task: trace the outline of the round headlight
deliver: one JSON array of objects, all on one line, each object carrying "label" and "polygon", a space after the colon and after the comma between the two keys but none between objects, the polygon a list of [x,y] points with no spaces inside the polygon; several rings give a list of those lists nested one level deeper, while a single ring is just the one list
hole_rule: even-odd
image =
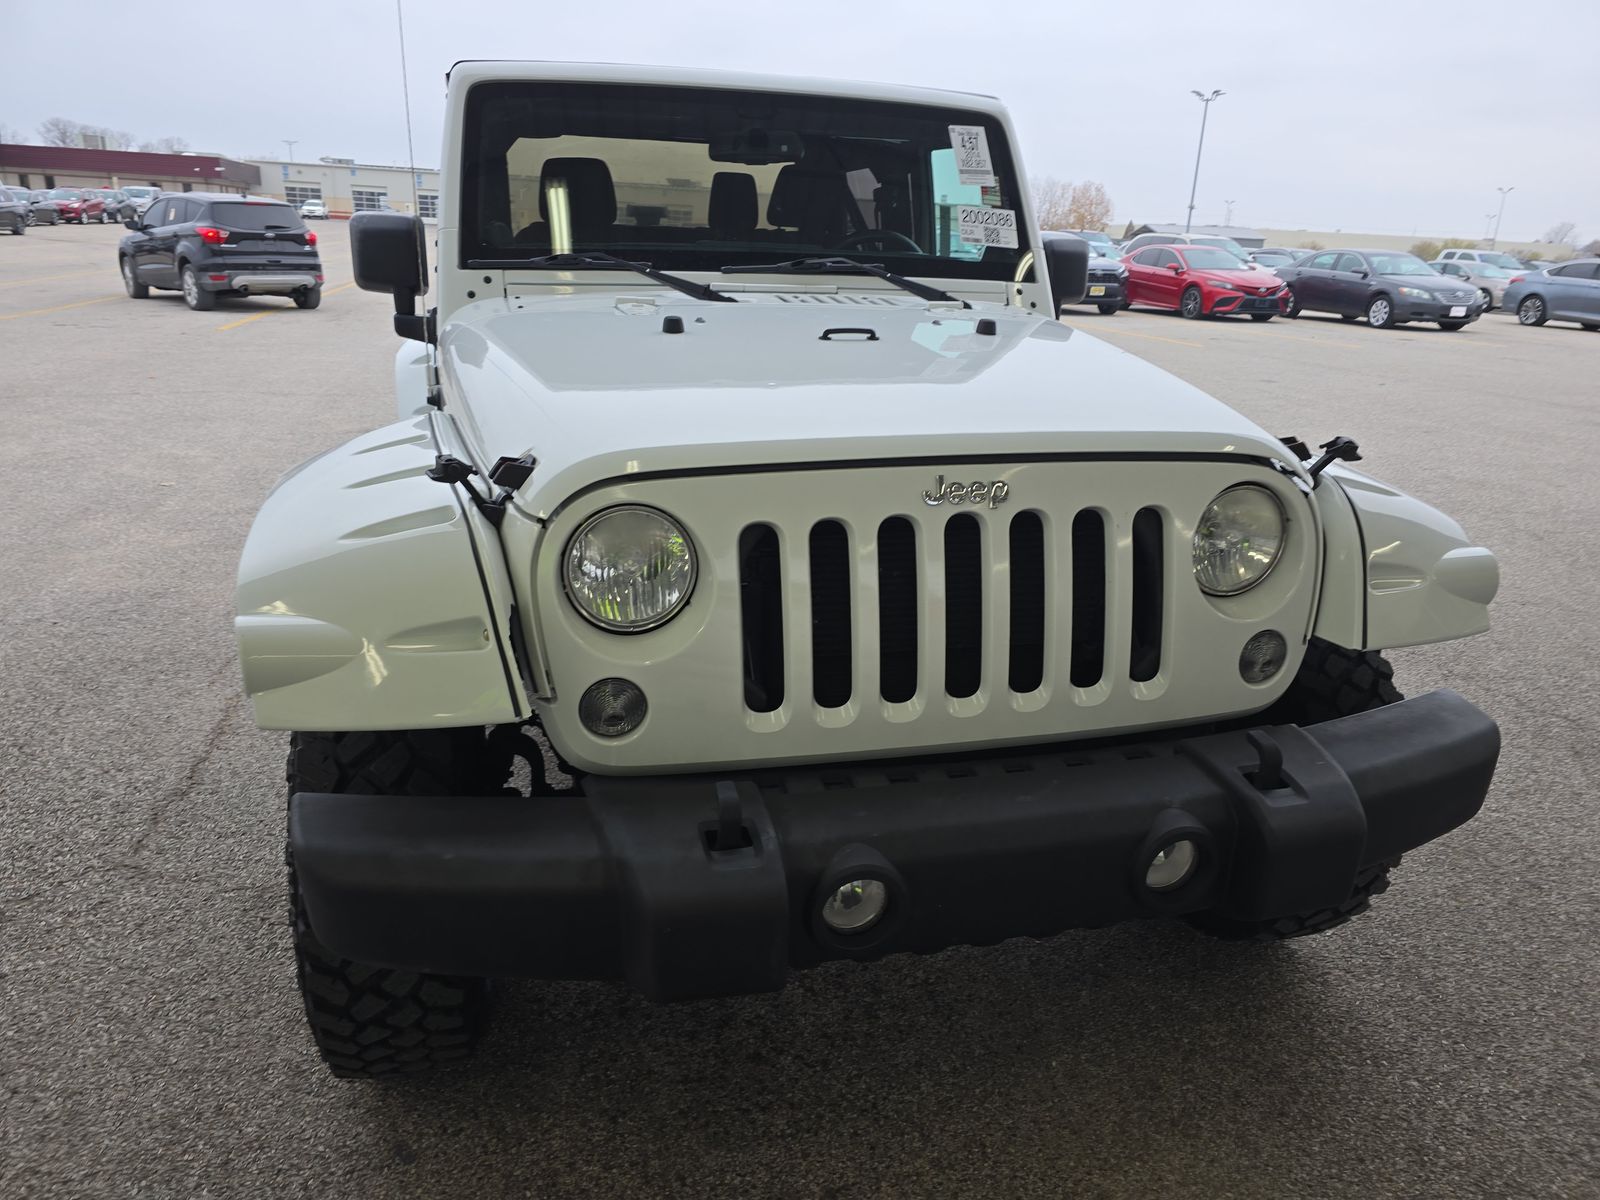
[{"label": "round headlight", "polygon": [[590,518],[573,536],[565,552],[564,577],[567,592],[578,611],[598,627],[617,632],[638,632],[666,622],[685,604],[696,580],[696,559],[691,541],[681,526],[659,511],[634,505],[607,509]]},{"label": "round headlight", "polygon": [[1224,491],[1206,508],[1196,528],[1193,543],[1194,570],[1198,584],[1207,593],[1220,596],[1238,595],[1264,580],[1276,563],[1283,549],[1286,521],[1283,509],[1275,495],[1261,486],[1241,485]]}]

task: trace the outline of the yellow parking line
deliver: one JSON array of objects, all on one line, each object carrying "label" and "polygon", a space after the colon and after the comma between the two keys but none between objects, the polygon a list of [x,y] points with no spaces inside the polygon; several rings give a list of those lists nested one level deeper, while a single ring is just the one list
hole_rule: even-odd
[{"label": "yellow parking line", "polygon": [[1098,323],[1091,328],[1067,323],[1069,327],[1097,335],[1104,332],[1125,336],[1130,336],[1193,348],[1205,349],[1204,344],[1193,341],[1143,333],[1103,325]]},{"label": "yellow parking line", "polygon": [[21,280],[8,280],[0,283],[0,287],[11,287],[59,280],[79,278],[96,275],[103,275],[107,272],[100,270],[89,270]]},{"label": "yellow parking line", "polygon": [[[275,308],[256,313],[216,328],[218,332],[231,330],[260,319],[279,313],[286,312],[288,308]],[[324,296],[331,295],[355,286],[353,280],[324,292]]]},{"label": "yellow parking line", "polygon": [[9,320],[41,315],[92,305],[123,298],[119,295],[104,296],[93,299],[39,309],[7,314],[0,314],[0,320]]}]

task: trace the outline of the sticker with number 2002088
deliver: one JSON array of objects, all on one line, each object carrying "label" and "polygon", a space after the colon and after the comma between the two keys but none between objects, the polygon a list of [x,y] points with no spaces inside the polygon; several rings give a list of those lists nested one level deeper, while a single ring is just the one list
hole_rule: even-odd
[{"label": "sticker with number 2002088", "polygon": [[1011,248],[1017,248],[1019,244],[1015,212],[1010,209],[963,205],[957,208],[959,239],[962,243]]}]

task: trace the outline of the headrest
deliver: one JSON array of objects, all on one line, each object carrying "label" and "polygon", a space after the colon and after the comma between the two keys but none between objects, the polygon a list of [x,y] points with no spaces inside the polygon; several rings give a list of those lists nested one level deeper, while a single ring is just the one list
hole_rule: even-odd
[{"label": "headrest", "polygon": [[776,177],[768,205],[767,218],[770,225],[789,228],[799,228],[813,222],[821,213],[832,217],[846,191],[842,173],[836,170],[818,170],[800,163],[791,163],[783,167]]},{"label": "headrest", "polygon": [[574,233],[614,225],[617,213],[614,185],[608,166],[602,159],[581,157],[560,157],[546,160],[541,171],[539,204],[541,218],[548,222],[547,196],[551,185],[558,180],[565,180],[571,222]]},{"label": "headrest", "polygon": [[754,231],[758,218],[758,206],[756,182],[753,176],[742,172],[715,172],[710,192],[708,224],[716,235],[726,237],[743,235]]}]

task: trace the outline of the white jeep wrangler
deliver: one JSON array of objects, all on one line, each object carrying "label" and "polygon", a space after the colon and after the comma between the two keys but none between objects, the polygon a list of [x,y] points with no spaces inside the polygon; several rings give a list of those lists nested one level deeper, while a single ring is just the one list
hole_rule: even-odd
[{"label": "white jeep wrangler", "polygon": [[357,282],[395,295],[404,418],[290,471],[265,501],[242,555],[235,629],[259,725],[291,732],[288,835],[300,980],[316,1044],[336,1074],[377,1077],[467,1056],[481,1031],[489,978],[623,979],[657,1000],[778,989],[791,968],[1147,918],[1180,918],[1223,938],[1279,938],[1325,929],[1364,909],[1400,855],[1471,819],[1485,798],[1499,750],[1496,724],[1452,691],[1401,701],[1379,650],[1481,633],[1498,580],[1496,559],[1438,511],[1350,469],[1346,438],[1315,451],[1274,436],[1193,388],[1054,319],[1084,289],[1085,250],[1066,239],[1040,244],[1007,112],[989,97],[906,88],[639,67],[471,62],[451,72],[434,272],[420,221],[397,213],[358,214],[351,227]]}]

